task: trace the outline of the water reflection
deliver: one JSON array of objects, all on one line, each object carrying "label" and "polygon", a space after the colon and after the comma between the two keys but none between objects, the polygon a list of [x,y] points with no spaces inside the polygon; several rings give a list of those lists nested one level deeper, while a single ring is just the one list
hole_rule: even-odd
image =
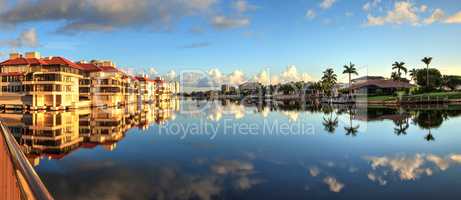
[{"label": "water reflection", "polygon": [[126,107],[116,108],[100,108],[86,109],[63,112],[44,112],[22,113],[8,112],[10,113],[0,113],[0,117],[5,124],[11,131],[33,164],[38,165],[41,158],[56,159],[61,159],[79,148],[93,148],[100,146],[109,151],[115,150],[118,142],[124,138],[126,132],[133,128],[138,128],[145,131],[149,125],[154,123],[159,124],[163,124],[167,121],[172,119],[175,112],[179,110],[179,100],[174,99],[172,100],[150,105],[130,105]]},{"label": "water reflection", "polygon": [[[460,196],[457,174],[461,168],[461,151],[459,147],[460,135],[456,134],[457,126],[461,120],[461,109],[456,106],[437,107],[433,106],[409,107],[362,107],[339,105],[304,104],[294,101],[278,102],[270,101],[241,103],[230,101],[194,101],[184,100],[163,105],[147,106],[131,106],[115,109],[100,109],[55,113],[1,113],[0,116],[13,131],[15,135],[36,165],[41,158],[52,158],[42,160],[37,170],[57,199],[297,199],[349,199],[353,198],[376,199],[400,199],[407,198],[430,199],[435,196],[445,199],[455,199]],[[315,134],[303,136],[244,135],[236,136],[223,134],[226,121],[234,124],[261,123],[313,124]],[[178,135],[162,134],[161,130],[167,130],[178,125],[189,125],[203,122],[215,127],[219,135],[213,139],[192,134],[183,139]]]}]

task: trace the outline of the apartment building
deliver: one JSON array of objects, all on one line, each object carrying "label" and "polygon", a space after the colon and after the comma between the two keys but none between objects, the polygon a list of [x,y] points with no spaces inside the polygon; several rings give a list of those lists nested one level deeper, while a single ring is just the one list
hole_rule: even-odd
[{"label": "apartment building", "polygon": [[62,57],[51,57],[41,58],[38,52],[31,52],[24,55],[17,53],[11,53],[9,59],[0,63],[0,74],[1,80],[0,85],[1,89],[0,94],[0,104],[6,107],[15,107],[26,108],[31,110],[44,109],[56,110],[77,107],[79,102],[79,80],[82,79],[81,70],[80,66]]},{"label": "apartment building", "polygon": [[145,76],[136,76],[135,78],[138,82],[138,102],[141,103],[152,103],[155,101],[157,92],[157,88],[159,87],[154,80],[149,79],[148,77],[144,75]]},{"label": "apartment building", "polygon": [[179,90],[179,84],[167,82],[160,78],[152,80],[145,76],[131,76],[118,69],[112,61],[93,60],[89,62],[81,61],[75,63],[64,58],[60,57],[48,57],[42,58],[38,52],[30,52],[23,55],[16,53],[11,53],[9,59],[0,63],[0,108],[15,108],[31,110],[59,110],[94,107],[115,107],[123,105],[153,103],[161,101],[167,101],[175,91]]}]

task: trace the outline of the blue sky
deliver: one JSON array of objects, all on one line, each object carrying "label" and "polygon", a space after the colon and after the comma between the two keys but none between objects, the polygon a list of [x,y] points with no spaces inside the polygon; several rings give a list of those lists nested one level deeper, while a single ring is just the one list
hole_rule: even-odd
[{"label": "blue sky", "polygon": [[249,79],[265,70],[281,79],[305,78],[317,79],[325,68],[331,67],[340,72],[344,64],[354,62],[362,74],[390,76],[393,61],[405,61],[408,68],[422,67],[421,58],[425,56],[434,56],[433,65],[447,73],[461,75],[461,5],[459,0],[292,0],[285,1],[279,0],[124,0],[24,0],[20,1],[0,0],[0,49],[2,59],[6,59],[9,52],[37,50],[43,55],[61,55],[74,60],[111,59],[120,66],[137,72],[154,68],[162,75],[173,69],[178,73],[183,70],[213,70],[214,75],[219,68],[218,77],[226,76],[238,69]]}]

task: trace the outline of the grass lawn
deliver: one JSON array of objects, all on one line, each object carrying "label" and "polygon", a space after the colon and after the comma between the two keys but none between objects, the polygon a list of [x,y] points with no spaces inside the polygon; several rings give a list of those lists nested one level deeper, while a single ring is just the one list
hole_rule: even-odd
[{"label": "grass lawn", "polygon": [[394,96],[370,96],[372,97],[367,97],[368,101],[390,101],[395,100],[398,98]]},{"label": "grass lawn", "polygon": [[412,96],[417,97],[423,96],[426,97],[428,96],[433,97],[447,97],[447,95],[449,99],[461,99],[461,92],[433,92],[431,93],[427,93],[415,95]]},{"label": "grass lawn", "polygon": [[[429,96],[432,98],[440,97],[442,97],[440,98],[447,97],[450,99],[461,99],[461,92],[433,92],[431,93],[427,93],[415,95],[411,96],[414,97],[421,97],[421,96],[425,97]],[[372,97],[367,97],[368,101],[390,101],[395,100],[398,98],[395,96],[370,96]]]}]

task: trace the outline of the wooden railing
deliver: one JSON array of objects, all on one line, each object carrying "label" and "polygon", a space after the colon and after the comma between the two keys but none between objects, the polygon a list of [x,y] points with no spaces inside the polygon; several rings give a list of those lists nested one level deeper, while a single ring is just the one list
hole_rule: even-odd
[{"label": "wooden railing", "polygon": [[0,166],[1,169],[0,174],[0,199],[9,199],[7,200],[23,199],[52,200],[53,198],[27,159],[13,136],[8,129],[7,129],[0,120]]},{"label": "wooden railing", "polygon": [[437,96],[419,95],[415,96],[409,95],[405,96],[402,96],[401,100],[400,98],[400,103],[403,104],[411,104],[415,103],[422,104],[434,104],[445,103],[449,102],[449,100],[448,96]]}]

